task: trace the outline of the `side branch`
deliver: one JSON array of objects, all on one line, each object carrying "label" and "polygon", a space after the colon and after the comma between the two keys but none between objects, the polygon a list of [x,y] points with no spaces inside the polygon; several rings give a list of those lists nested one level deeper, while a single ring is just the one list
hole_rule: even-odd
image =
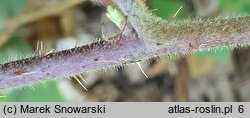
[{"label": "side branch", "polygon": [[145,39],[145,44],[149,45],[164,44],[173,43],[178,42],[179,38],[186,38],[185,42],[190,42],[195,43],[192,38],[203,36],[204,38],[208,38],[204,36],[211,36],[219,34],[227,36],[234,35],[239,35],[237,34],[250,31],[250,16],[246,16],[234,18],[225,18],[227,19],[219,18],[197,19],[198,20],[175,21],[171,18],[169,21],[165,20],[153,15],[142,0],[112,0],[128,18],[128,20],[141,38]]}]

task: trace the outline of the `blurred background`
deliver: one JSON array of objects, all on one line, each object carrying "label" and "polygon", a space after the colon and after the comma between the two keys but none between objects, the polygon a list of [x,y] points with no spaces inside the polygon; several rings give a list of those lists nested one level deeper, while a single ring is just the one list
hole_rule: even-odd
[{"label": "blurred background", "polygon": [[[132,64],[126,65],[113,69],[82,73],[81,76],[88,82],[85,86],[88,90],[87,92],[75,78],[66,77],[56,81],[51,81],[24,87],[5,90],[1,91],[0,96],[7,96],[0,99],[1,102],[15,101],[34,102],[85,101],[219,101],[250,101],[250,48],[245,47],[243,48],[231,49],[227,47],[223,47],[201,52],[191,53],[185,56],[181,55],[171,56],[164,58],[156,58],[141,62],[142,67],[150,78],[147,79],[136,64]],[[119,28],[106,17],[106,6],[99,4],[95,4],[86,0],[0,0],[0,63],[27,57],[27,55],[33,54],[39,51],[47,52],[51,50],[62,50],[74,47],[91,43],[97,41],[101,36],[109,37],[113,36],[119,32]],[[155,15],[167,20],[183,5],[184,7],[177,16],[176,20],[180,20],[198,18],[209,18],[219,16],[226,17],[250,14],[250,0],[244,0],[231,1],[227,0],[147,0],[147,4]],[[42,42],[42,48],[37,49],[38,42]]]}]

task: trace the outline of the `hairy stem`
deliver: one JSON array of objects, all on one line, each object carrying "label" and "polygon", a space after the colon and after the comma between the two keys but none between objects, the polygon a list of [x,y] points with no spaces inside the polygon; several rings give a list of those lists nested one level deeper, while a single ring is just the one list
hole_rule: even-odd
[{"label": "hairy stem", "polygon": [[[58,77],[75,75],[76,74],[87,71],[110,67],[127,63],[133,63],[141,60],[169,54],[180,53],[184,54],[188,52],[217,47],[229,45],[246,45],[250,43],[250,18],[249,16],[237,18],[201,20],[193,21],[188,21],[180,23],[168,23],[148,14],[148,19],[144,19],[147,15],[139,15],[140,12],[135,12],[139,16],[134,17],[135,14],[130,14],[129,10],[116,1],[125,2],[134,0],[112,0],[117,3],[124,13],[128,15],[129,21],[133,28],[126,28],[126,30],[121,37],[116,37],[110,41],[103,41],[84,46],[62,51],[11,62],[0,65],[0,89],[8,88],[21,85],[29,84]],[[123,4],[129,7],[130,3],[126,4]],[[152,44],[148,45],[150,41],[154,42]],[[139,7],[135,5],[130,5],[134,7]]]},{"label": "hairy stem", "polygon": [[131,33],[125,36],[124,35],[119,39],[115,42],[109,42],[103,41],[89,45],[75,48],[68,50],[52,53],[47,55],[34,57],[30,58],[7,63],[0,66],[0,88],[2,89],[25,84],[28,84],[52,78],[73,75],[82,72],[91,70],[95,70],[101,68],[105,68],[111,66],[120,65],[126,63],[131,63],[139,61],[145,59],[164,55],[168,54],[179,53],[183,53],[191,51],[198,50],[220,46],[229,45],[246,44],[250,43],[250,31],[246,32],[241,32],[233,34],[223,34],[219,33],[200,35],[194,38],[186,37],[174,37],[179,39],[178,41],[167,45],[156,45],[152,47],[149,47],[144,44],[144,40],[140,38],[135,34]]},{"label": "hairy stem", "polygon": [[250,31],[250,16],[241,17],[235,18],[229,18],[225,19],[217,18],[204,19],[204,20],[200,19],[196,20],[177,21],[171,20],[170,21],[164,20],[151,14],[150,11],[143,2],[142,0],[113,0],[118,6],[125,15],[128,16],[128,20],[136,31],[138,32],[139,37],[143,38],[146,44],[152,45],[159,44],[172,43],[177,41],[178,43],[178,38],[184,38],[191,39],[190,42],[192,42],[192,38],[195,38],[201,36],[208,35],[212,36],[218,34],[225,35],[229,35],[241,33]]}]

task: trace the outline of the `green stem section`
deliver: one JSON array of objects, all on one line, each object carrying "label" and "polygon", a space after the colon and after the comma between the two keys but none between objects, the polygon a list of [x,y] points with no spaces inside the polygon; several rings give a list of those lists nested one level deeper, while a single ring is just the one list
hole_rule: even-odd
[{"label": "green stem section", "polygon": [[140,37],[144,39],[146,44],[154,45],[155,44],[167,44],[176,42],[180,38],[184,38],[191,39],[190,41],[191,43],[193,38],[203,35],[223,34],[227,35],[231,35],[250,31],[250,16],[241,17],[235,18],[229,18],[223,19],[219,18],[203,19],[180,21],[167,21],[153,15],[150,12],[144,3],[140,0],[113,0],[118,6],[125,15],[128,16],[129,21],[134,28],[138,33]]}]

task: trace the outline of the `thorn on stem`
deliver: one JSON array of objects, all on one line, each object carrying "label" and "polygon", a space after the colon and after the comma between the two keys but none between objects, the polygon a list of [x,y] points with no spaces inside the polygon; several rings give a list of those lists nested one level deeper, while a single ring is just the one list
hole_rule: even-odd
[{"label": "thorn on stem", "polygon": [[141,66],[140,62],[136,62],[136,64],[137,64],[139,68],[142,72],[146,78],[149,78]]},{"label": "thorn on stem", "polygon": [[175,13],[173,17],[174,19],[183,7],[183,4]]},{"label": "thorn on stem", "polygon": [[13,73],[17,76],[24,75],[26,75],[33,74],[34,72],[21,71],[17,71]]},{"label": "thorn on stem", "polygon": [[[68,78],[72,79],[71,78],[76,80],[87,92],[88,90],[82,83],[79,79],[78,77],[80,76],[73,76]],[[85,82],[86,82],[86,81],[85,80]]]},{"label": "thorn on stem", "polygon": [[36,48],[36,52],[40,55],[42,55],[44,51],[44,42],[39,40],[37,40]]},{"label": "thorn on stem", "polygon": [[117,39],[120,39],[122,36],[123,32],[124,32],[127,25],[128,19],[127,15],[126,17],[125,15],[125,20],[124,24],[122,28],[118,34],[112,37],[106,39],[107,38],[103,38],[105,39],[108,41],[113,41]]},{"label": "thorn on stem", "polygon": [[78,77],[82,80],[83,80],[84,83],[87,84],[87,82],[83,77],[82,75],[78,75]]},{"label": "thorn on stem", "polygon": [[54,49],[53,49],[48,52],[44,54],[44,57],[48,58],[48,55],[54,52]]},{"label": "thorn on stem", "polygon": [[168,23],[172,22],[176,17],[183,7],[183,4],[175,13],[168,21]]}]

